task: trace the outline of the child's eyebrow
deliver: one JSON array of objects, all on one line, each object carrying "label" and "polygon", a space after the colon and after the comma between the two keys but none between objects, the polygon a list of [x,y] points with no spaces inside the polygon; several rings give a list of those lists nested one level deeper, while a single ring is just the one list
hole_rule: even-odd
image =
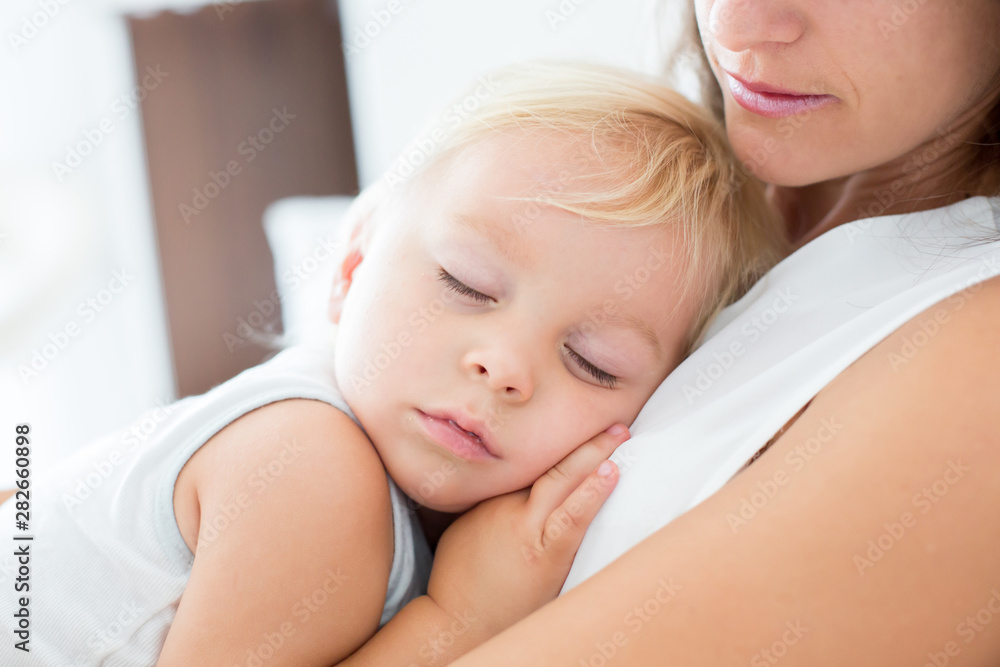
[{"label": "child's eyebrow", "polygon": [[503,225],[496,224],[490,220],[468,215],[458,214],[454,218],[459,224],[474,231],[486,239],[498,254],[509,262],[522,268],[527,265],[524,240],[519,234]]},{"label": "child's eyebrow", "polygon": [[645,320],[628,313],[619,312],[606,315],[606,321],[611,324],[625,327],[634,331],[640,335],[654,354],[655,359],[660,360],[663,356],[663,351],[656,333]]}]

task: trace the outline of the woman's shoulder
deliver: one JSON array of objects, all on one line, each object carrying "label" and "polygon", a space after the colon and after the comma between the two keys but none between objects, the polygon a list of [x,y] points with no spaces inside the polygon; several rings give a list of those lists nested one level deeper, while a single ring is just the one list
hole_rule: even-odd
[{"label": "woman's shoulder", "polygon": [[[809,618],[810,642],[804,643],[793,664],[858,663],[887,651],[893,634],[921,638],[928,651],[956,645],[973,657],[965,642],[977,634],[966,621],[991,601],[1000,573],[995,557],[1000,540],[988,527],[1000,524],[1000,433],[995,425],[1000,406],[1000,276],[976,284],[929,307],[887,336],[822,389],[795,423],[760,459],[684,519],[681,532],[718,528],[718,547],[726,543],[768,599],[766,619],[777,626],[789,618]],[[867,609],[866,618],[891,619],[891,632],[859,619],[856,609]],[[914,582],[920,582],[920,614],[912,613]],[[812,647],[839,645],[834,655],[811,654]],[[791,554],[775,569],[774,554]],[[803,585],[809,585],[808,601],[800,595]],[[845,632],[853,638],[851,643],[838,642]],[[767,636],[764,622],[757,636]]]},{"label": "woman's shoulder", "polygon": [[[946,440],[968,428],[994,429],[996,416],[1000,409],[1000,275],[974,284],[934,304],[899,327],[831,381],[809,404],[809,409],[840,414],[856,409],[890,415],[888,425],[897,436],[908,437],[914,429],[924,434],[935,433]],[[856,402],[861,393],[872,393],[873,404],[865,407]],[[804,408],[792,423],[805,414]]]},{"label": "woman's shoulder", "polygon": [[[1000,434],[995,427],[995,417],[1000,409],[1000,275],[975,284],[932,305],[896,329],[845,370],[818,393],[806,412],[827,412],[855,419],[869,429],[876,428],[900,442],[909,442],[907,460],[922,456],[916,442],[929,441],[927,451],[955,452],[965,447],[977,448],[992,439],[1000,446]],[[997,461],[1000,466],[1000,447],[993,447]]]}]

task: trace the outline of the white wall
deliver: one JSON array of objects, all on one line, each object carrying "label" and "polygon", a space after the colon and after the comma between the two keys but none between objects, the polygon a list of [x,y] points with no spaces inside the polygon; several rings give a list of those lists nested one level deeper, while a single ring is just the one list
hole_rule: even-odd
[{"label": "white wall", "polygon": [[652,71],[651,0],[506,0],[495,2],[464,0],[340,0],[342,23],[348,63],[352,112],[361,183],[365,186],[379,177],[422,126],[465,86],[490,69],[523,59],[536,58],[577,59]]},{"label": "white wall", "polygon": [[[171,400],[174,394],[151,217],[130,44],[125,24],[106,3],[91,0],[5,0],[0,10],[0,87],[4,92],[0,106],[3,149],[0,153],[0,418],[0,431],[9,443],[14,423],[29,422],[35,435],[34,464],[36,472],[97,435],[120,425],[159,401]],[[13,460],[0,457],[0,483],[6,483]],[[116,294],[107,287],[120,288],[114,272],[125,270],[125,285]],[[70,150],[87,155],[66,158]],[[169,77],[158,84],[165,91]]]}]

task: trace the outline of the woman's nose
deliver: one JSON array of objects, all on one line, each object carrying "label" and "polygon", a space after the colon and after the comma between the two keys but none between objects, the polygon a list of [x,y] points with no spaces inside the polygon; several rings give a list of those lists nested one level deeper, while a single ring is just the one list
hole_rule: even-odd
[{"label": "woman's nose", "polygon": [[488,387],[502,399],[511,402],[523,402],[529,400],[533,393],[533,379],[528,362],[512,351],[509,347],[498,345],[471,351],[465,356],[463,363],[467,372],[474,381],[485,381]]},{"label": "woman's nose", "polygon": [[803,14],[798,11],[796,3],[790,0],[716,0],[712,5],[708,18],[707,30],[721,47],[733,53],[741,52],[768,44],[789,44],[799,39],[805,30],[806,23]]}]

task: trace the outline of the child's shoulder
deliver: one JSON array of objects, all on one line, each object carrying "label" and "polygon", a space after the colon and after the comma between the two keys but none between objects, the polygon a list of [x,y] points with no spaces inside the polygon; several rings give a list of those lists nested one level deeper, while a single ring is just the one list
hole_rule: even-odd
[{"label": "child's shoulder", "polygon": [[237,506],[265,503],[276,511],[283,507],[296,510],[296,514],[323,508],[327,511],[367,517],[371,526],[382,526],[391,546],[392,515],[389,488],[386,474],[376,451],[360,427],[342,411],[325,402],[307,399],[290,399],[269,404],[245,414],[218,432],[193,455],[177,478],[174,501],[178,525],[189,547],[194,546],[199,526],[213,518],[205,514],[206,508],[235,502]]},{"label": "child's shoulder", "polygon": [[[244,415],[217,433],[191,458],[178,480],[174,500],[179,526],[185,507],[180,494],[193,491],[196,547],[190,578],[164,649],[167,664],[190,664],[193,656],[207,656],[206,664],[231,662],[268,632],[286,625],[295,633],[283,649],[292,663],[333,662],[351,652],[378,628],[393,558],[392,508],[387,477],[378,455],[363,432],[347,415],[327,403],[306,399],[289,399],[264,406]],[[226,640],[203,640],[201,629],[217,620],[221,611],[226,622]]]}]

